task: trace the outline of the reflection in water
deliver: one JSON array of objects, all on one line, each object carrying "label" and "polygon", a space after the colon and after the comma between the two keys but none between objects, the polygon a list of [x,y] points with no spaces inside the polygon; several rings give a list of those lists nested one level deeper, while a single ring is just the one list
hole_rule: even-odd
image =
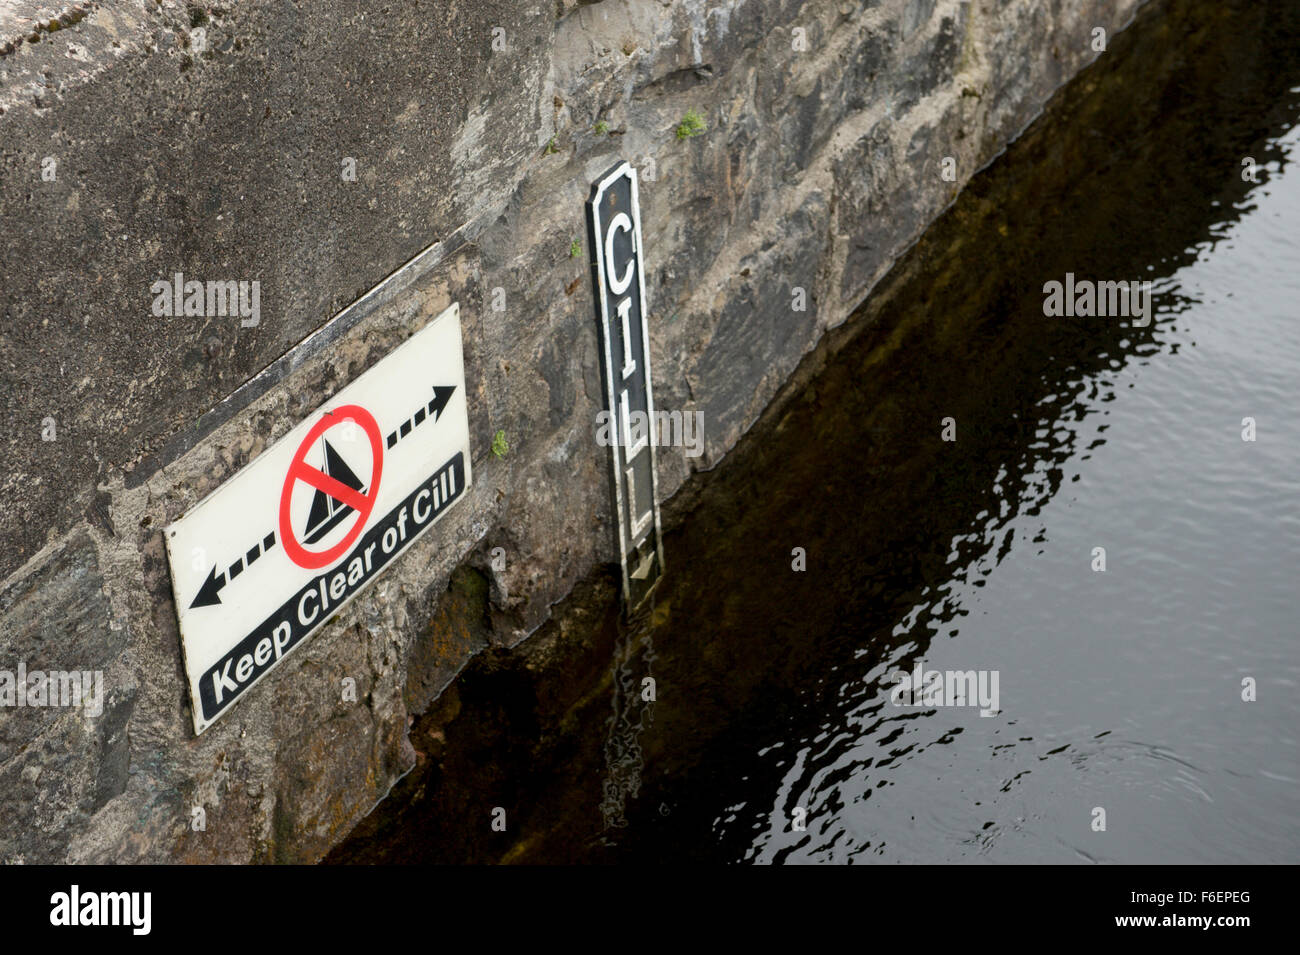
[{"label": "reflection in water", "polygon": [[625,809],[629,799],[635,799],[639,794],[644,759],[640,744],[641,735],[652,723],[656,689],[653,671],[654,654],[650,633],[644,630],[636,637],[624,637],[615,649],[612,679],[613,712],[608,721],[608,732],[604,747],[603,796],[600,807],[605,831],[626,826]]},{"label": "reflection in water", "polygon": [[[723,464],[664,510],[680,527],[666,539],[668,573],[652,617],[620,637],[600,580],[514,656],[488,655],[469,668],[427,725],[447,744],[395,805],[374,815],[335,860],[1106,862],[1300,861],[1294,582],[1300,558],[1297,494],[1300,262],[1300,132],[1300,4],[1171,0],[1129,32],[1000,159],[974,181],[849,322],[805,363],[806,385],[781,400]],[[1152,282],[1154,320],[1044,317],[1043,284],[1069,274],[1080,280]],[[892,705],[893,673],[924,669],[998,672],[1001,712],[982,718],[977,707]],[[499,844],[464,823],[499,799],[518,824]],[[651,721],[638,694],[652,647],[657,694]],[[1258,702],[1242,702],[1242,679],[1258,681]],[[1243,156],[1256,160],[1259,183],[1242,180]],[[1257,441],[1241,440],[1246,417],[1257,423]],[[792,569],[794,547],[806,551],[807,570]],[[1092,831],[1097,808],[1105,810],[1106,831]]]}]

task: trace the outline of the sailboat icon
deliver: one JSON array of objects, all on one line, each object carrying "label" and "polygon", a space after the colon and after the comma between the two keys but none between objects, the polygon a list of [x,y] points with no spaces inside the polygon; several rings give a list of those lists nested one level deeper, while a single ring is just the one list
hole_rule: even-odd
[{"label": "sailboat icon", "polygon": [[[313,497],[303,543],[314,544],[320,540],[349,514],[355,512],[351,506],[339,501],[317,488]],[[329,442],[322,438],[325,462],[324,473],[350,488],[364,494],[365,489],[359,479]]]}]

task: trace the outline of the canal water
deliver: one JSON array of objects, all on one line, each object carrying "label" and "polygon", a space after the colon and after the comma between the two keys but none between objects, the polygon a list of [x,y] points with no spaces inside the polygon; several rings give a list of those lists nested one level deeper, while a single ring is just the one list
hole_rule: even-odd
[{"label": "canal water", "polygon": [[[421,763],[329,861],[1119,863],[1300,862],[1300,625],[1296,600],[1300,534],[1300,4],[1180,0],[1153,5],[1023,136],[974,180],[845,325],[831,334],[734,453],[667,504],[666,577],[652,609],[628,626],[612,611],[613,575],[588,581],[529,642],[479,657],[412,731]],[[1070,280],[1151,282],[1151,318],[1045,316],[1044,284]],[[891,699],[897,673],[974,670],[995,707]]]}]

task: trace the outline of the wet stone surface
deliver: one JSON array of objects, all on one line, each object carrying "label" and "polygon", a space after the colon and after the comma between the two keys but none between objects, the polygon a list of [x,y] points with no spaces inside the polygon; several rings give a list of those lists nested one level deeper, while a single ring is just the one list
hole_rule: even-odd
[{"label": "wet stone surface", "polygon": [[[1284,744],[1295,722],[1292,584],[1300,551],[1294,520],[1294,383],[1300,351],[1290,318],[1300,260],[1295,122],[1300,109],[1300,17],[1292,6],[1181,2],[1133,28],[955,203],[844,326],[829,335],[731,456],[665,504],[667,574],[653,608],[628,625],[614,612],[614,575],[589,578],[540,632],[517,648],[481,653],[412,727],[418,766],[327,861],[1161,861],[1296,861],[1295,755]],[[916,666],[1000,671],[1002,713],[889,705],[887,673]],[[1153,281],[1154,320],[1045,317],[1043,284],[1071,272],[1081,278]],[[1267,443],[1241,441],[1243,408],[1271,424]],[[1240,679],[1251,674],[1269,687],[1270,704],[1241,702]],[[1270,168],[1257,185],[1239,176],[1242,155]],[[1109,807],[1109,832],[1089,831],[1094,805]],[[1107,573],[1091,570],[1097,543],[1109,550]],[[495,809],[505,809],[506,830],[491,829]],[[949,417],[958,439],[941,439]]]}]

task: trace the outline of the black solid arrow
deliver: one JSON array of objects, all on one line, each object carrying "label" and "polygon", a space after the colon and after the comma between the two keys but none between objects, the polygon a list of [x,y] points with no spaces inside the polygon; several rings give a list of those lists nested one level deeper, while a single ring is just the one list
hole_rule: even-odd
[{"label": "black solid arrow", "polygon": [[209,572],[208,576],[191,605],[191,609],[200,607],[220,604],[220,591],[225,585],[227,581],[224,573],[218,579],[215,566]]},{"label": "black solid arrow", "polygon": [[435,397],[428,407],[429,413],[433,416],[435,421],[439,418],[442,412],[450,400],[455,390],[455,386],[434,386]]}]

